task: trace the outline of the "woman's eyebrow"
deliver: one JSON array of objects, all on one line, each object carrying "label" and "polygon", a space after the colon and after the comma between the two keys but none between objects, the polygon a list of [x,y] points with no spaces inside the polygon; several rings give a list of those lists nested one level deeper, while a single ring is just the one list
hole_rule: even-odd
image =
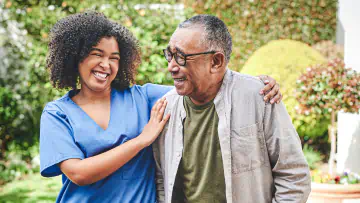
[{"label": "woman's eyebrow", "polygon": [[91,51],[98,51],[103,53],[104,51],[100,49],[96,48],[91,48],[90,52]]},{"label": "woman's eyebrow", "polygon": [[[91,51],[98,51],[102,53],[104,53],[104,51],[98,48],[93,48],[95,47],[91,48],[90,52]],[[111,53],[111,55],[119,55],[120,57],[120,52],[115,52]]]},{"label": "woman's eyebrow", "polygon": [[114,52],[110,55],[117,55],[121,56],[120,53],[121,52]]}]

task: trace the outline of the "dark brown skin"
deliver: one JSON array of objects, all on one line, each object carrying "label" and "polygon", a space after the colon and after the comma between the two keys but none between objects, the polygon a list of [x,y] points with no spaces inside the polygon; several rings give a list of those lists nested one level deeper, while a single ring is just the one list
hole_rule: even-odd
[{"label": "dark brown skin", "polygon": [[[174,84],[178,94],[189,96],[194,103],[198,105],[204,104],[214,99],[221,86],[226,69],[227,64],[225,59],[225,55],[221,52],[216,52],[215,54],[199,55],[186,57],[186,66],[181,66],[177,64],[174,58],[168,64],[168,71],[170,71],[174,80]],[[200,43],[202,38],[203,28],[183,28],[177,29],[171,37],[168,47],[173,54],[179,51],[188,54],[199,53],[209,51],[206,47]],[[264,98],[265,101],[275,102],[279,103],[282,97],[279,91],[279,86],[274,79],[268,76],[258,76],[266,85],[260,93],[261,94],[267,93]],[[185,81],[179,81],[176,79],[182,79]]]},{"label": "dark brown skin", "polygon": [[[119,54],[120,51],[115,38],[102,38],[82,63],[79,64],[79,68],[81,88],[80,92],[71,99],[82,108],[99,126],[105,130],[108,126],[110,118],[110,103],[111,83],[114,79],[118,70],[118,60],[121,60]],[[167,103],[165,99],[160,99],[154,106],[151,112],[151,117],[149,122],[144,128],[142,133],[138,136],[121,145],[101,154],[81,160],[79,159],[69,159],[59,163],[60,169],[71,181],[80,186],[90,184],[100,180],[110,175],[129,161],[144,148],[150,145],[158,136],[169,119],[170,115],[163,117],[165,109]],[[94,71],[103,74],[110,74],[105,78],[94,75]]]}]

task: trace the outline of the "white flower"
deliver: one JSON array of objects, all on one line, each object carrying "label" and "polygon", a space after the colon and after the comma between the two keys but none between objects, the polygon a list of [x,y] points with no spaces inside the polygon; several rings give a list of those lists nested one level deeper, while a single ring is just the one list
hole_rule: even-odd
[{"label": "white flower", "polygon": [[54,5],[50,5],[49,4],[48,9],[52,11],[53,9],[54,11],[55,7]]},{"label": "white flower", "polygon": [[243,16],[247,16],[251,13],[247,10],[245,10],[243,14]]}]

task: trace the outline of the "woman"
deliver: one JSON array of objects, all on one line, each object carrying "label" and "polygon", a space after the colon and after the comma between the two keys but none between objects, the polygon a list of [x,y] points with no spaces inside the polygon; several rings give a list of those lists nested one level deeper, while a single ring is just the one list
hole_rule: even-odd
[{"label": "woman", "polygon": [[[102,14],[93,11],[69,16],[58,21],[51,31],[47,66],[50,70],[53,86],[60,89],[69,88],[73,89],[61,98],[46,104],[41,119],[40,142],[41,175],[47,177],[63,175],[63,185],[56,202],[156,202],[155,196],[154,167],[151,145],[163,128],[170,116],[163,116],[166,103],[165,99],[159,99],[173,87],[149,84],[142,86],[135,85],[130,87],[134,80],[134,73],[140,62],[140,55],[136,40],[130,31],[118,24],[110,21]],[[272,88],[274,83],[265,88]],[[79,84],[81,89],[76,90]]]}]

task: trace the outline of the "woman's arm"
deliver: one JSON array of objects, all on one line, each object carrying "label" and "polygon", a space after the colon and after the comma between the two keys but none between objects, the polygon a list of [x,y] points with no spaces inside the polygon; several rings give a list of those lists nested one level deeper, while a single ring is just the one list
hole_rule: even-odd
[{"label": "woman's arm", "polygon": [[133,158],[138,153],[143,149],[153,143],[153,142],[158,136],[164,127],[170,116],[169,114],[163,117],[164,112],[167,102],[165,99],[161,99],[153,106],[151,113],[151,117],[148,123],[144,128],[143,132],[137,137],[121,145],[110,150],[95,156],[83,159],[68,159],[58,164],[61,170],[71,181],[80,186],[91,184],[100,180],[108,176],[113,173]]}]

